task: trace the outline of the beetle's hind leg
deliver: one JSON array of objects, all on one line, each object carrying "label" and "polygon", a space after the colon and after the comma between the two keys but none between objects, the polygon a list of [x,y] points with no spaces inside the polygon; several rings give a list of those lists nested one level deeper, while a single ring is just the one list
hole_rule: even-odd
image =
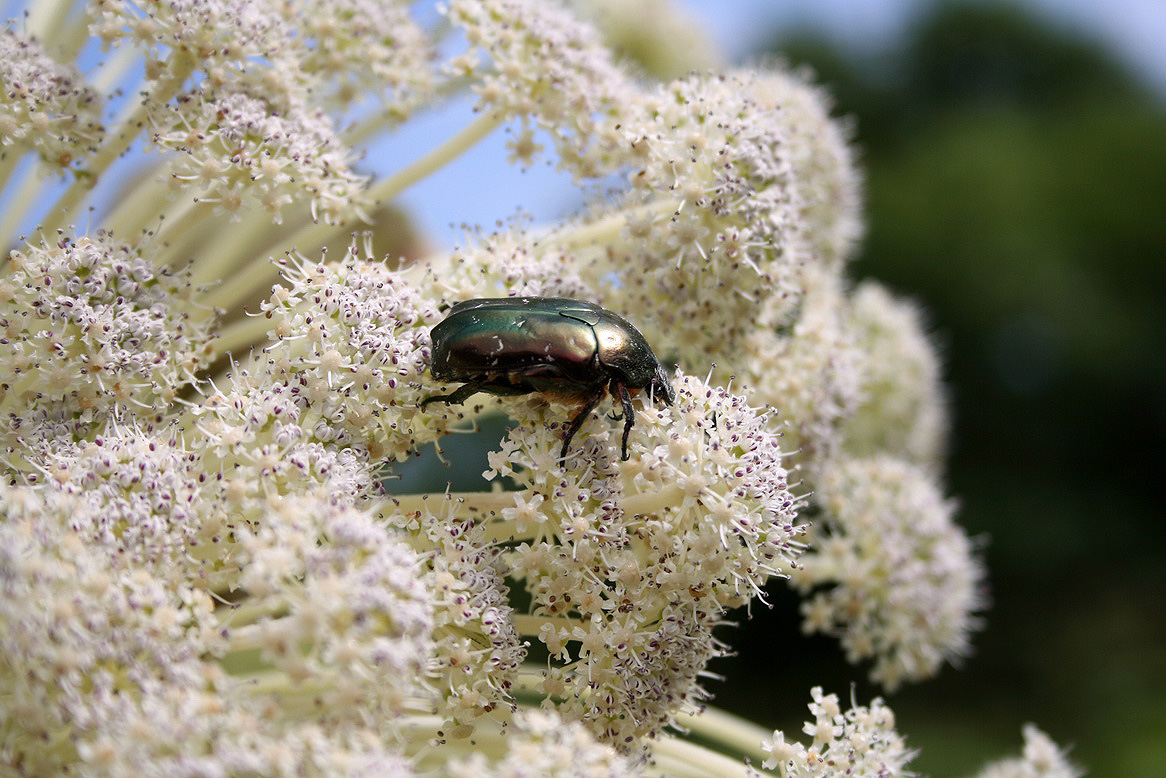
[{"label": "beetle's hind leg", "polygon": [[419,407],[423,409],[432,402],[441,401],[449,405],[460,404],[483,389],[484,382],[468,382],[460,387],[452,393],[445,395],[433,395],[426,398],[421,402]]},{"label": "beetle's hind leg", "polygon": [[630,432],[634,424],[635,417],[630,395],[626,387],[618,381],[612,380],[610,387],[611,393],[619,398],[622,405],[622,417],[625,423],[622,438],[622,446],[621,457],[622,461],[627,461],[629,457],[627,448]]},{"label": "beetle's hind leg", "polygon": [[513,396],[531,393],[534,389],[526,385],[518,384],[505,386],[486,381],[471,381],[464,384],[453,392],[447,395],[435,395],[425,398],[418,407],[424,408],[431,402],[441,401],[450,405],[463,403],[472,396],[480,392],[485,391],[498,396]]}]

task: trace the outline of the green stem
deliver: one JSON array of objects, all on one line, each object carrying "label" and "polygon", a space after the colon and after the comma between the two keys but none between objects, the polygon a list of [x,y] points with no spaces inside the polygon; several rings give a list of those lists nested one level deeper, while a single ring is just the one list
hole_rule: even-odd
[{"label": "green stem", "polygon": [[[127,42],[123,42],[98,68],[89,78],[90,85],[100,94],[107,94],[113,92],[121,83],[133,64],[143,56],[141,51]],[[126,94],[134,94],[141,90],[135,89],[131,91],[127,90]]]},{"label": "green stem", "polygon": [[30,36],[43,42],[54,38],[56,33],[61,29],[73,4],[72,0],[40,0],[35,3],[29,3],[26,28]]},{"label": "green stem", "polygon": [[[0,153],[0,191],[6,191],[6,185],[13,172],[28,153],[28,149],[21,146],[15,146],[4,148]],[[27,172],[20,177],[22,182],[27,179]]]},{"label": "green stem", "polygon": [[63,18],[71,11],[72,0],[66,0],[61,17],[47,28],[45,41],[52,41],[52,52],[55,59],[59,62],[74,62],[89,39],[89,14],[84,8],[80,9],[68,19]]},{"label": "green stem", "polygon": [[759,763],[771,756],[760,748],[762,740],[771,736],[773,732],[747,720],[716,708],[707,708],[698,714],[681,713],[677,715],[677,723],[700,737],[725,747],[721,750],[731,751],[750,758]]},{"label": "green stem", "polygon": [[[342,134],[341,139],[348,147],[358,146],[383,131],[401,123],[401,119],[393,115],[391,111],[386,110],[373,113],[356,122]],[[470,84],[475,83],[477,79],[470,79],[462,77],[455,77],[444,80],[428,93],[430,99],[423,108],[431,111],[441,106],[451,98],[465,92]]]},{"label": "green stem", "polygon": [[596,245],[604,245],[614,242],[629,221],[647,218],[658,218],[668,216],[675,213],[680,204],[679,200],[666,199],[647,203],[626,211],[621,211],[602,219],[547,236],[546,242],[555,248],[571,250]]},{"label": "green stem", "polygon": [[21,224],[29,204],[35,201],[35,194],[39,188],[40,163],[39,159],[31,159],[10,190],[6,185],[8,178],[23,155],[10,152],[0,164],[0,187],[7,191],[12,191],[13,195],[0,223],[0,250],[6,251],[13,247]]},{"label": "green stem", "polygon": [[[386,202],[396,197],[407,188],[453,161],[494,131],[504,122],[503,116],[496,114],[484,114],[443,144],[412,164],[376,184],[369,192],[369,198],[376,204]],[[229,310],[278,277],[278,268],[266,262],[246,262],[243,270],[233,276],[208,297],[208,304]],[[316,222],[307,224],[297,232],[285,239],[281,238],[279,243],[308,256],[345,230],[344,226]],[[223,250],[219,255],[205,258],[209,269],[228,269],[239,265],[242,258],[233,251]],[[204,265],[204,258],[200,258],[195,264]]]},{"label": "green stem", "polygon": [[[197,201],[192,197],[187,196],[171,207],[159,224],[156,245],[163,247],[154,258],[154,262],[160,266],[178,264],[182,264],[181,260],[186,257],[190,244],[205,241],[207,229],[200,229],[206,219],[212,212],[213,205]],[[200,279],[197,264],[193,269],[192,281],[196,284],[204,284],[217,279]]]},{"label": "green stem", "polygon": [[[201,284],[222,280],[243,262],[247,268],[258,267],[274,281],[279,269],[269,262],[270,255],[267,249],[272,245],[271,233],[279,228],[273,226],[269,215],[263,212],[249,214],[240,221],[228,225],[223,229],[215,231],[212,238],[199,247],[194,269],[193,283]],[[281,238],[276,237],[276,242],[286,245]],[[233,285],[238,279],[232,279]]]},{"label": "green stem", "polygon": [[[222,608],[219,617],[219,623],[233,632],[254,624],[264,617],[274,617],[286,611],[286,605],[281,603],[277,604],[265,601],[249,601]],[[231,650],[238,650],[234,645]]]},{"label": "green stem", "polygon": [[668,486],[656,492],[648,492],[624,496],[619,505],[628,514],[647,514],[656,513],[670,506],[675,505],[682,501],[684,497],[684,492],[679,486]]},{"label": "green stem", "polygon": [[126,191],[112,212],[108,214],[104,220],[105,226],[115,235],[128,239],[145,229],[152,220],[157,220],[160,214],[159,203],[168,202],[169,189],[166,183],[158,180],[164,165],[159,165],[150,171],[135,185]]},{"label": "green stem", "polygon": [[664,737],[654,743],[652,750],[652,758],[655,763],[649,774],[664,775],[681,778],[756,778],[759,774],[756,768],[749,767],[742,760],[734,759],[693,743],[674,737]]}]

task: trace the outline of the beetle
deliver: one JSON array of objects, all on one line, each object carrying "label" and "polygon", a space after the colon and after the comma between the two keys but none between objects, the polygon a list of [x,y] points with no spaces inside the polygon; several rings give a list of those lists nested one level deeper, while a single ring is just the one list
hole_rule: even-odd
[{"label": "beetle", "polygon": [[623,415],[611,417],[624,420],[622,460],[628,460],[627,443],[634,421],[631,393],[647,388],[650,397],[671,405],[676,397],[667,374],[642,334],[628,320],[591,302],[561,297],[476,298],[454,304],[444,319],[432,328],[432,376],[439,381],[465,383],[451,394],[426,397],[419,406],[423,407],[436,401],[459,405],[480,391],[507,397],[538,392],[557,400],[580,403],[582,407],[570,421],[559,457],[565,459],[571,440],[607,392],[621,403]]}]

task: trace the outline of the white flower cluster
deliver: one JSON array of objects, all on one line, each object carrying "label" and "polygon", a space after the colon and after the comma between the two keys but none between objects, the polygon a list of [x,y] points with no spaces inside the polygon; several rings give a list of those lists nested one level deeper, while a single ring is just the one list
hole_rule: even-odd
[{"label": "white flower cluster", "polygon": [[221,650],[210,597],[189,584],[178,587],[142,566],[110,564],[105,548],[91,545],[69,528],[70,515],[86,507],[58,492],[0,487],[0,676],[5,702],[0,712],[0,736],[5,764],[24,764],[35,774],[56,774],[76,757],[77,742],[121,719],[112,716],[122,695],[151,694],[166,688],[196,687],[203,682],[201,653]]},{"label": "white flower cluster", "polygon": [[[631,72],[616,51],[637,11],[597,0],[581,21],[578,0],[452,0],[429,27],[407,2],[255,0],[67,0],[39,6],[0,35],[0,178],[9,208],[0,223],[0,468],[0,763],[33,774],[241,776],[470,775],[626,776],[648,771],[655,756],[696,775],[751,775],[743,760],[690,761],[669,728],[700,727],[710,661],[729,652],[713,631],[778,577],[807,594],[806,626],[833,634],[887,686],[928,676],[966,649],[983,575],[939,488],[945,419],[937,363],[915,312],[869,283],[853,291],[843,274],[859,230],[859,183],[845,131],[807,79],[780,69],[693,73],[665,84]],[[585,415],[564,459],[559,450],[580,406],[575,391],[421,405],[451,389],[432,379],[432,329],[455,301],[500,296],[564,296],[595,301],[640,326],[675,383],[674,403],[643,390],[617,408],[634,426]],[[577,220],[536,230],[520,220],[488,236],[469,227],[464,248],[410,261],[378,256],[358,234],[340,261],[327,261],[350,228],[502,126],[513,162],[524,167],[548,150],[590,198]],[[771,738],[767,748],[784,775],[899,774],[908,756],[882,703],[846,711],[815,690],[810,747]],[[383,469],[499,410],[513,423],[489,458],[481,493],[412,494]],[[461,131],[373,185],[356,167],[365,142],[460,94],[482,114]],[[665,0],[653,1],[654,47],[677,47],[696,33]],[[697,47],[621,53],[667,69],[716,61]],[[87,74],[48,56],[88,61],[85,32],[110,50]],[[618,376],[597,360],[595,392]],[[137,181],[109,202],[110,180]],[[126,176],[147,150],[152,168]],[[59,43],[40,45],[63,22]]]},{"label": "white flower cluster", "polygon": [[45,239],[10,252],[0,282],[0,325],[5,358],[0,359],[0,446],[9,452],[50,441],[88,439],[102,429],[114,413],[134,405],[134,412],[146,417],[169,406],[209,359],[209,328],[198,308],[188,272],[155,267],[143,254],[144,250],[114,239],[109,233],[71,238],[62,234],[52,244]]},{"label": "white flower cluster", "polygon": [[798,267],[811,258],[799,214],[800,196],[787,131],[777,110],[768,110],[751,97],[755,75],[741,72],[723,76],[695,75],[643,94],[610,130],[617,138],[612,154],[629,173],[631,187],[617,213],[620,239],[607,246],[591,247],[588,270],[597,286],[613,274],[621,283],[605,291],[608,304],[618,310],[655,312],[644,332],[654,343],[666,337],[682,364],[700,365],[734,359],[769,301],[799,296]]},{"label": "white flower cluster", "polygon": [[[533,138],[530,121],[550,133],[555,142],[560,166],[582,176],[600,175],[610,169],[601,162],[604,129],[635,94],[630,78],[613,63],[610,51],[596,31],[560,6],[538,0],[454,0],[449,5],[448,18],[464,30],[469,49],[446,65],[450,74],[472,80],[481,110],[501,111],[506,117],[521,117],[524,124],[520,142],[530,147]],[[519,159],[529,165],[533,155],[524,152]]]},{"label": "white flower cluster", "polygon": [[851,661],[875,658],[871,677],[892,691],[906,681],[934,676],[944,661],[955,659],[969,652],[969,630],[976,625],[967,616],[981,607],[983,571],[973,560],[969,539],[949,520],[954,506],[943,499],[925,471],[892,458],[853,459],[832,468],[819,487],[826,520],[814,529],[803,567],[795,573],[794,583],[802,592],[817,590],[803,605],[806,631],[838,635]]},{"label": "white flower cluster", "polygon": [[561,424],[548,421],[544,402],[513,411],[520,422],[491,456],[488,477],[511,476],[523,487],[518,500],[498,511],[486,528],[516,546],[504,556],[532,599],[529,615],[519,619],[525,633],[537,635],[562,665],[542,674],[541,688],[575,716],[592,723],[609,742],[618,743],[653,735],[678,711],[691,708],[706,696],[696,681],[710,658],[723,652],[710,633],[727,609],[749,602],[770,576],[787,574],[798,551],[797,497],[790,491],[780,443],[767,418],[748,406],[744,399],[698,379],[683,376],[676,385],[677,399],[671,413],[647,406],[638,411],[632,460],[620,466],[614,430],[583,427],[583,454],[569,454],[564,468],[555,463]]},{"label": "white flower cluster", "polygon": [[634,68],[642,69],[654,77],[664,79],[677,77],[694,70],[705,70],[722,65],[721,58],[701,28],[701,21],[685,9],[675,6],[668,0],[641,0],[635,3],[628,3],[621,0],[568,0],[568,6],[582,17],[594,23],[608,45],[624,60],[629,60]]},{"label": "white flower cluster", "polygon": [[299,432],[331,445],[368,450],[370,457],[404,459],[420,445],[446,432],[443,420],[420,411],[419,402],[429,393],[420,384],[429,362],[429,328],[441,318],[436,301],[424,298],[398,274],[389,271],[384,264],[352,257],[339,265],[293,260],[285,269],[286,286],[279,286],[261,307],[273,343],[253,356],[248,370],[250,383],[275,387],[286,401],[309,412],[299,424]]},{"label": "white flower cluster", "polygon": [[327,93],[329,103],[342,107],[358,102],[370,94],[384,101],[394,121],[407,119],[413,105],[427,99],[436,77],[429,65],[434,56],[431,41],[413,18],[408,0],[295,0],[281,5],[287,23],[297,29],[296,44],[285,56],[294,63],[295,74],[309,74],[314,91]]},{"label": "white flower cluster", "polygon": [[269,90],[239,89],[237,84],[217,89],[207,87],[178,96],[173,104],[157,106],[150,117],[156,129],[152,142],[160,148],[180,152],[182,161],[173,166],[172,179],[188,182],[199,187],[198,201],[214,203],[224,212],[241,219],[240,210],[258,207],[279,221],[283,210],[305,192],[310,198],[311,216],[332,223],[367,206],[363,199],[366,178],[352,171],[352,154],[336,136],[331,120],[322,112],[308,108],[297,95],[281,96]]},{"label": "white flower cluster", "polygon": [[853,333],[861,346],[856,353],[862,378],[860,406],[843,422],[844,448],[853,455],[866,456],[887,450],[917,465],[939,467],[945,452],[947,417],[941,382],[941,371],[935,348],[925,334],[918,309],[911,302],[896,299],[881,286],[869,281],[860,285],[853,294],[846,328]]},{"label": "white flower cluster", "polygon": [[93,17],[89,32],[107,45],[144,45],[149,59],[154,62],[172,55],[192,59],[210,75],[223,76],[215,69],[240,67],[244,60],[253,57],[272,56],[294,35],[294,29],[280,17],[279,4],[254,0],[157,0],[144,5],[128,0],[95,0],[86,10]]},{"label": "white flower cluster", "polygon": [[554,713],[546,711],[525,711],[516,717],[504,744],[504,754],[492,761],[480,750],[465,759],[456,760],[449,768],[449,778],[524,778],[531,776],[554,778],[628,778],[641,774],[636,765],[621,756],[611,747],[597,742],[584,726],[577,722],[564,721]]},{"label": "white flower cluster", "polygon": [[815,719],[804,723],[803,732],[812,738],[809,747],[797,741],[787,741],[783,732],[777,731],[763,742],[762,749],[771,755],[762,766],[767,769],[777,769],[781,778],[882,778],[905,775],[905,767],[914,755],[896,731],[893,712],[878,698],[868,706],[855,706],[843,712],[836,694],[824,695],[820,686],[811,691],[812,701],[809,708]]},{"label": "white flower cluster", "polygon": [[102,97],[86,83],[76,68],[59,64],[44,52],[39,43],[10,29],[0,32],[0,148],[9,160],[16,159],[12,146],[32,148],[49,168],[69,169],[78,163],[100,143],[104,135],[101,114],[105,103]]},{"label": "white flower cluster", "polygon": [[454,726],[451,737],[466,737],[474,731],[469,722],[494,710],[514,707],[510,697],[519,666],[525,658],[525,646],[519,639],[508,600],[501,552],[481,525],[456,518],[447,505],[436,514],[426,511],[396,517],[392,522],[406,529],[411,536],[423,538],[427,550],[420,555],[435,607],[431,668],[444,695],[438,709]]},{"label": "white flower cluster", "polygon": [[1021,757],[1002,760],[989,765],[976,774],[976,778],[1078,778],[1085,773],[1069,762],[1064,752],[1047,735],[1032,724],[1026,724],[1023,733],[1025,743]]}]

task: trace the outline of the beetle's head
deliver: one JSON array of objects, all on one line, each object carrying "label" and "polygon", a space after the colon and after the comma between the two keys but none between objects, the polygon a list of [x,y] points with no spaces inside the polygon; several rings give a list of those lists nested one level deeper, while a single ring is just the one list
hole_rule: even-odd
[{"label": "beetle's head", "polygon": [[671,406],[675,400],[675,392],[671,384],[669,376],[665,368],[661,365],[657,365],[655,371],[649,384],[648,390],[651,397],[656,401],[662,401],[667,405]]}]

